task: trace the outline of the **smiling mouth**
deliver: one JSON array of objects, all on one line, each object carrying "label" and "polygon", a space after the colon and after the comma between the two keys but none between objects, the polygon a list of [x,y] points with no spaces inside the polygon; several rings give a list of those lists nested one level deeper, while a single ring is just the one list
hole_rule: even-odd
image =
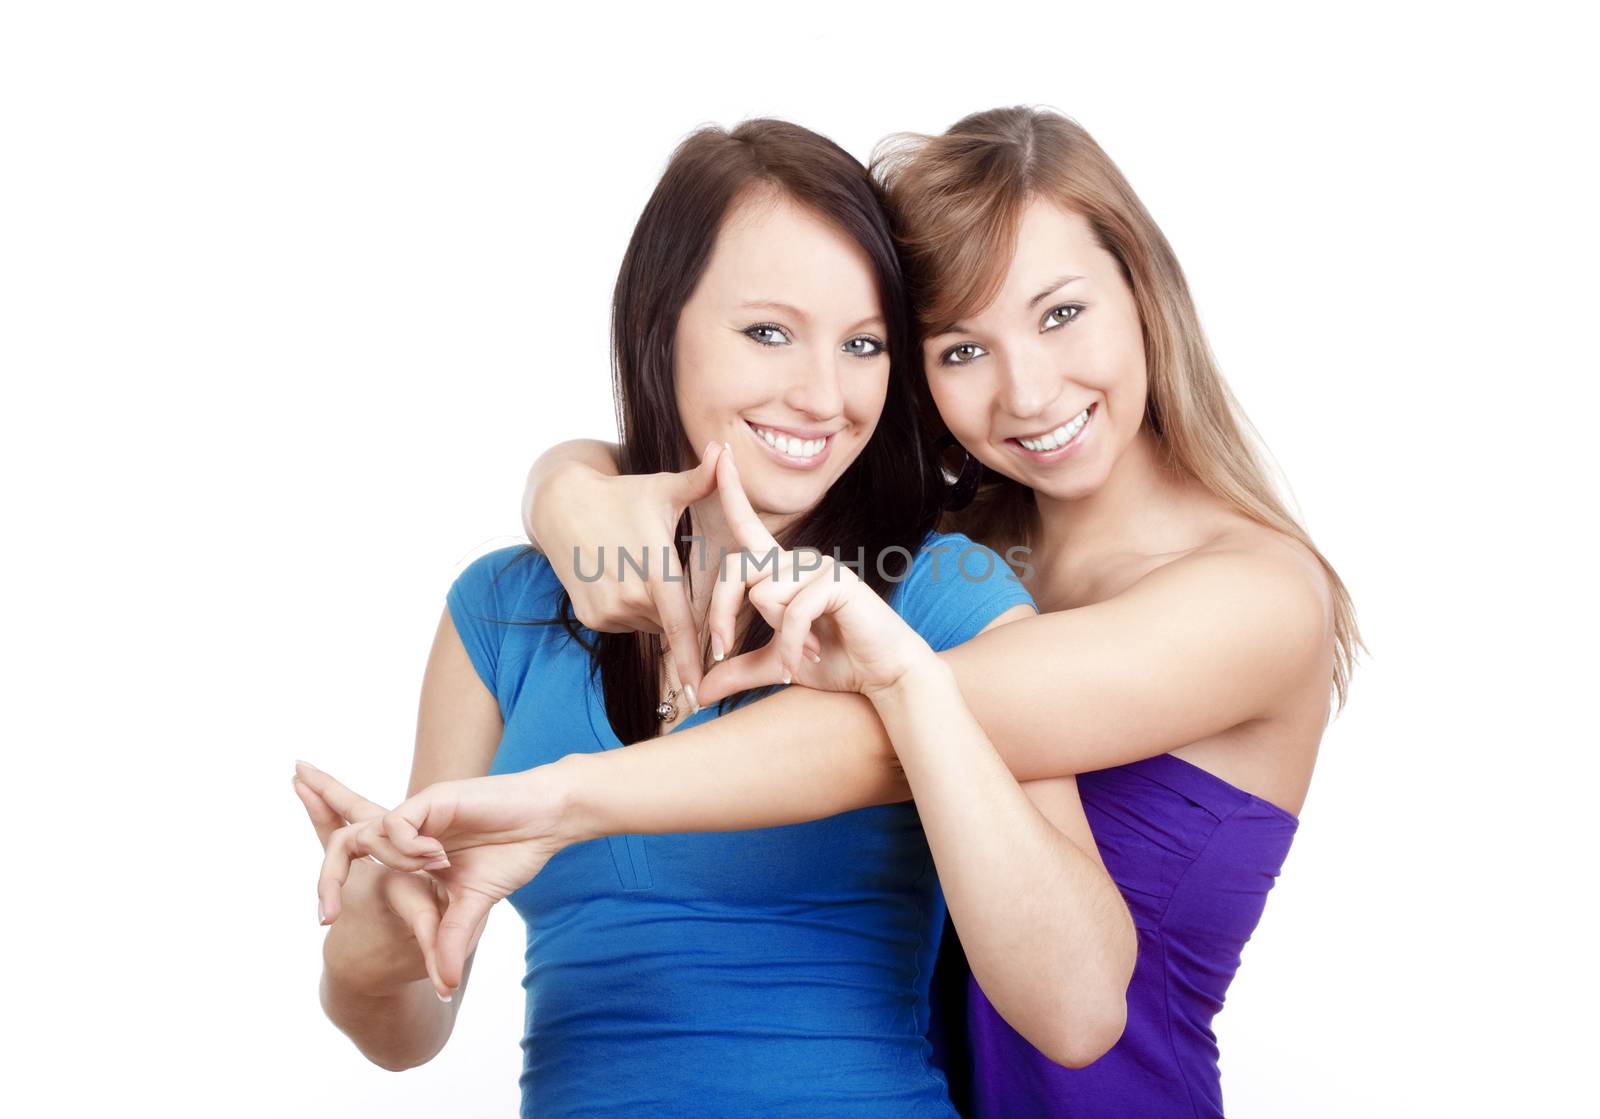
[{"label": "smiling mouth", "polygon": [[1087,426],[1092,415],[1097,408],[1097,404],[1092,404],[1081,412],[1056,428],[1039,435],[1024,437],[1011,437],[1006,441],[1015,443],[1033,453],[1048,453],[1059,449],[1073,442]]},{"label": "smiling mouth", "polygon": [[807,438],[763,427],[745,419],[745,425],[755,439],[761,442],[779,461],[792,465],[810,466],[820,462],[826,455],[831,446],[833,434],[814,436]]}]

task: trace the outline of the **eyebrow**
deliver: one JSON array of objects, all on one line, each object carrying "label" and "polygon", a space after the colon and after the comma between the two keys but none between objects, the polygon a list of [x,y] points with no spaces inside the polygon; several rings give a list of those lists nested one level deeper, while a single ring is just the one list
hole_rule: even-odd
[{"label": "eyebrow", "polygon": [[[1081,280],[1083,276],[1073,275],[1067,275],[1055,278],[1050,284],[1029,300],[1027,307],[1032,308],[1048,297],[1074,281]],[[971,328],[961,323],[957,322],[930,333],[928,338],[935,338],[954,333],[972,333]]]},{"label": "eyebrow", "polygon": [[1084,278],[1076,275],[1066,275],[1058,278],[1029,301],[1028,306],[1032,308],[1067,284]]},{"label": "eyebrow", "polygon": [[781,301],[764,299],[755,299],[742,302],[737,306],[742,309],[751,308],[764,308],[780,310],[800,319],[809,319],[809,315],[790,304]]},{"label": "eyebrow", "polygon": [[[809,320],[810,316],[795,306],[781,301],[762,299],[743,301],[737,305],[740,309],[768,308],[785,312],[798,319]],[[887,326],[886,322],[881,315],[874,315],[859,321],[847,329],[848,334],[873,325]]]}]

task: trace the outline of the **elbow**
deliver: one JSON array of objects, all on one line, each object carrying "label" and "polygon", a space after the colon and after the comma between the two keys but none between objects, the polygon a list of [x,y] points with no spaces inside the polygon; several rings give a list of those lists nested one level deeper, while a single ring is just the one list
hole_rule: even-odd
[{"label": "elbow", "polygon": [[1050,1046],[1040,1050],[1052,1061],[1067,1068],[1080,1069],[1090,1065],[1111,1050],[1123,1036],[1127,1020],[1127,992],[1132,972],[1131,961],[1127,969],[1115,968],[1111,975],[1097,984],[1098,990],[1076,989],[1061,1012],[1054,1017],[1058,1027],[1049,1038]]},{"label": "elbow", "polygon": [[357,1048],[368,1061],[385,1071],[399,1073],[419,1067],[431,1061],[439,1052],[442,1046],[429,1045],[425,1046],[411,1045],[390,1046],[362,1045],[358,1042]]},{"label": "elbow", "polygon": [[1064,1023],[1065,1027],[1050,1038],[1048,1048],[1041,1047],[1041,1052],[1053,1062],[1069,1069],[1082,1069],[1102,1057],[1121,1039],[1126,1023],[1126,1001],[1120,995],[1099,1011]]},{"label": "elbow", "polygon": [[369,1054],[365,1054],[370,1062],[386,1071],[398,1073],[407,1071],[426,1063],[426,1059],[409,1059],[383,1054]]}]

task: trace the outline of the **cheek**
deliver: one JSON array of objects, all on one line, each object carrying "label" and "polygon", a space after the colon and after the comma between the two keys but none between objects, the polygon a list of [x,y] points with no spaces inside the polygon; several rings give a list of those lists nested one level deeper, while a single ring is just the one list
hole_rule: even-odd
[{"label": "cheek", "polygon": [[976,447],[985,441],[993,397],[980,378],[967,372],[957,376],[936,375],[929,380],[930,394],[945,425],[958,440],[968,447]]},{"label": "cheek", "polygon": [[846,370],[845,412],[850,421],[859,428],[864,436],[869,435],[880,420],[887,397],[889,378],[886,369],[882,371],[874,370],[864,377],[859,370]]},{"label": "cheek", "polygon": [[741,375],[740,354],[735,347],[719,347],[692,344],[680,346],[677,356],[675,394],[680,413],[688,421],[696,417],[714,421],[727,413],[741,410],[751,402],[746,398],[750,381],[749,375]]}]

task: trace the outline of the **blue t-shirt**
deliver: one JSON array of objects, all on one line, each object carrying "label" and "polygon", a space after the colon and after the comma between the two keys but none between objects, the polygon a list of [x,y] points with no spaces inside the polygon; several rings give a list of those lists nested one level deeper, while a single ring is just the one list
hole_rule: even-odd
[{"label": "blue t-shirt", "polygon": [[[731,832],[612,836],[569,846],[509,899],[527,923],[522,1116],[694,1116],[954,1117],[943,1074],[930,1063],[928,987],[946,911],[914,804],[906,802],[862,809],[807,823]],[[508,625],[504,622],[556,618],[561,586],[543,555],[512,546],[483,556],[463,571],[446,596],[453,622],[481,678],[498,701],[505,729],[490,772],[518,772],[571,753],[619,748],[589,656],[560,626]],[[963,643],[1008,608],[1033,600],[999,557],[960,534],[929,534],[905,579],[893,585],[888,602],[937,650]],[[720,716],[712,704],[672,731]]]}]

